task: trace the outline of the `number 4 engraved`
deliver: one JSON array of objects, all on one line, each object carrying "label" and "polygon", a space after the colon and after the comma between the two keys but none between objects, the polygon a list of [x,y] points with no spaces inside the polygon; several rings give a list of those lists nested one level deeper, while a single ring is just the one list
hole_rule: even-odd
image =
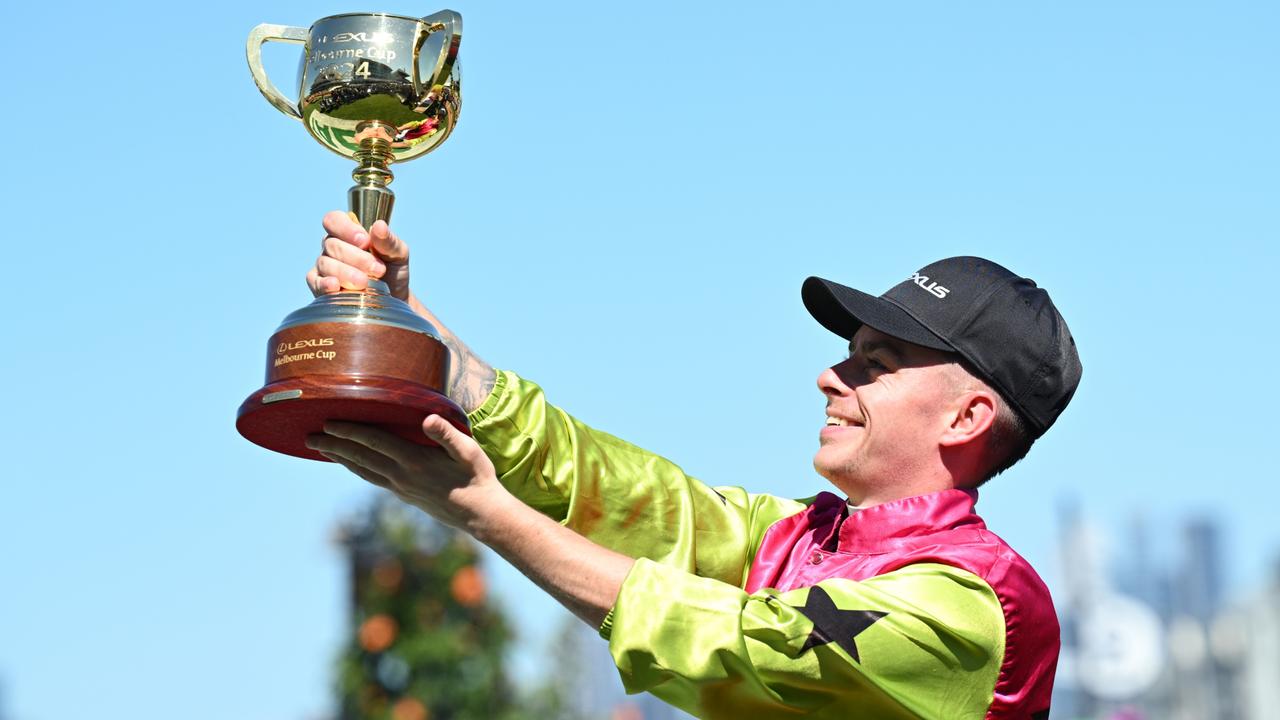
[{"label": "number 4 engraved", "polygon": [[367,80],[372,74],[370,70],[368,61],[361,61],[357,66],[353,74],[361,77]]}]

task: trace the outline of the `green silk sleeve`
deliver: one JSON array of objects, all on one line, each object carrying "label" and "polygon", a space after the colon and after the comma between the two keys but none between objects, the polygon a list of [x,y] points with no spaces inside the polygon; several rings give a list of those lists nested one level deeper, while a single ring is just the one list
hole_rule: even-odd
[{"label": "green silk sleeve", "polygon": [[504,486],[527,504],[599,544],[632,557],[647,558],[695,575],[741,586],[765,530],[776,520],[803,510],[804,503],[746,492],[739,488],[712,488],[688,476],[675,464],[606,433],[592,429],[546,401],[540,387],[510,372],[498,371],[495,388],[482,406],[469,415],[474,437],[492,461]]},{"label": "green silk sleeve", "polygon": [[837,578],[785,592],[768,589],[749,595],[733,586],[640,559],[625,580],[617,602],[602,628],[628,692],[648,691],[700,718],[808,717],[815,718],[983,718],[992,700],[1004,652],[1004,616],[994,590],[974,574],[942,564],[916,564],[859,582]]}]

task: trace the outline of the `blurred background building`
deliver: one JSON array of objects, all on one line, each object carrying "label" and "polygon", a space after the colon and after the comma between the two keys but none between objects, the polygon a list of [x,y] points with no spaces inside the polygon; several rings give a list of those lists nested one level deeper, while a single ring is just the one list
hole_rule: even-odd
[{"label": "blurred background building", "polygon": [[[1265,720],[1276,717],[1280,702],[1280,573],[1274,571],[1263,587],[1244,598],[1231,599],[1224,594],[1227,567],[1221,527],[1210,518],[1192,518],[1154,538],[1142,519],[1134,519],[1114,553],[1105,551],[1099,529],[1090,526],[1070,503],[1060,510],[1062,577],[1054,592],[1063,627],[1063,647],[1053,705],[1053,717],[1069,720]],[[1172,558],[1155,557],[1152,547],[1173,547]]]}]

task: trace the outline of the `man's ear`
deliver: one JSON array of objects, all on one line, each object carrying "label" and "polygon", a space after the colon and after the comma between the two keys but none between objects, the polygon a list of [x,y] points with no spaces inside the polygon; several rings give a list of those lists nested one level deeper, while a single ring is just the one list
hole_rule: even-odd
[{"label": "man's ear", "polygon": [[986,390],[971,390],[958,397],[950,424],[939,441],[943,447],[957,448],[973,442],[982,442],[995,420],[999,403],[994,393]]}]

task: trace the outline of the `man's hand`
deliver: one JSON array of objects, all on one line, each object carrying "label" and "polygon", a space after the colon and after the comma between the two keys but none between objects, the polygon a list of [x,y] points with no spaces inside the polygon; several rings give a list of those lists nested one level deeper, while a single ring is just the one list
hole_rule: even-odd
[{"label": "man's hand", "polygon": [[369,277],[380,279],[387,283],[393,295],[407,302],[414,311],[433,325],[452,354],[446,394],[467,412],[473,411],[483,403],[494,386],[496,374],[493,368],[475,354],[411,293],[409,286],[409,247],[392,232],[384,221],[378,220],[367,232],[347,213],[332,211],[324,216],[322,223],[326,232],[321,254],[307,274],[306,281],[313,294],[319,296],[346,290],[362,290],[367,287]]},{"label": "man's hand", "polygon": [[332,421],[325,424],[325,433],[308,437],[307,445],[371,483],[387,489],[446,524],[465,531],[494,550],[591,626],[598,627],[618,597],[619,589],[635,561],[630,558],[596,544],[524,504],[501,485],[490,460],[474,440],[435,414],[423,421],[423,432],[442,447],[438,449],[420,446],[385,431],[365,425]]},{"label": "man's hand", "polygon": [[420,446],[381,429],[361,424],[331,421],[324,424],[325,433],[308,437],[307,445],[367,481],[391,491],[402,500],[423,510],[445,524],[474,534],[485,510],[497,507],[511,496],[498,481],[493,464],[475,441],[439,416],[430,415],[423,422],[423,433],[440,445],[439,449]]},{"label": "man's hand", "polygon": [[322,243],[322,253],[307,275],[307,283],[315,296],[345,290],[360,290],[366,287],[369,278],[381,279],[387,283],[393,295],[403,300],[409,300],[409,247],[391,232],[386,222],[379,220],[367,231],[347,214],[333,210],[324,216],[322,224],[327,234]]}]

